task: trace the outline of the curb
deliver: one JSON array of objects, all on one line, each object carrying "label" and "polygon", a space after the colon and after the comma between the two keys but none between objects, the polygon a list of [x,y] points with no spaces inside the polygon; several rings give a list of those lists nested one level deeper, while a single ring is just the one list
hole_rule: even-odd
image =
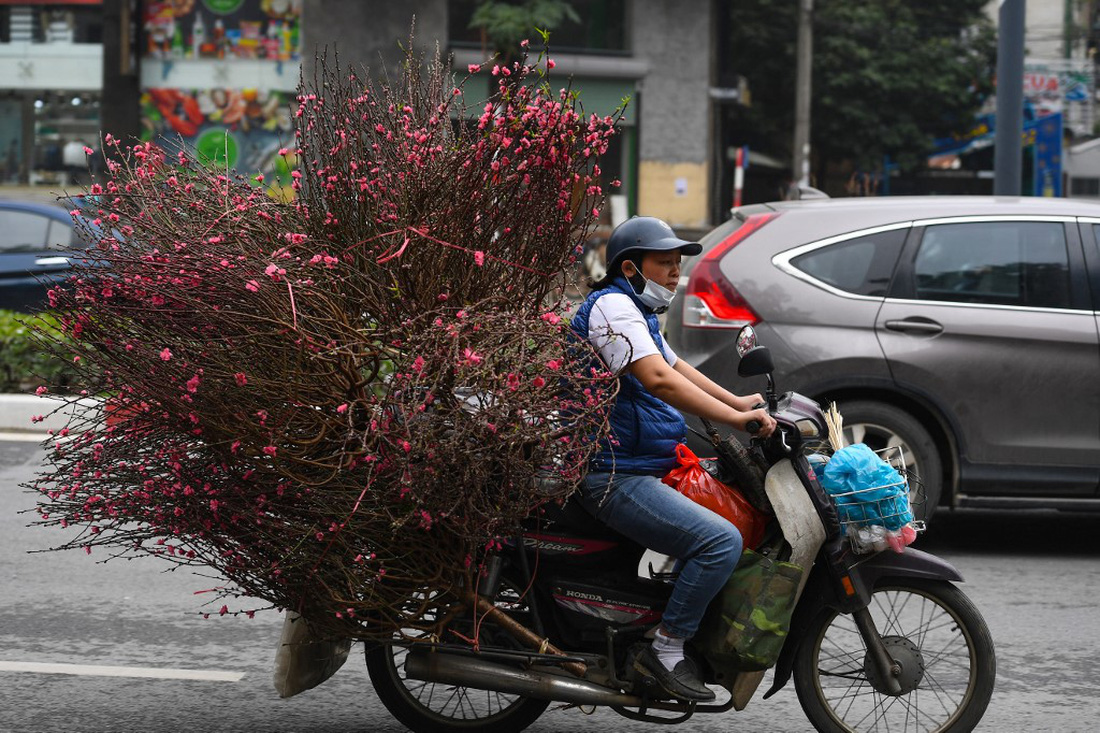
[{"label": "curb", "polygon": [[[83,418],[101,409],[101,399],[84,398],[69,400],[48,396],[38,396],[31,394],[0,394],[0,431],[7,432],[45,433],[50,430],[57,431],[67,426],[71,420]],[[44,418],[39,422],[34,422],[33,418],[40,415]]]}]

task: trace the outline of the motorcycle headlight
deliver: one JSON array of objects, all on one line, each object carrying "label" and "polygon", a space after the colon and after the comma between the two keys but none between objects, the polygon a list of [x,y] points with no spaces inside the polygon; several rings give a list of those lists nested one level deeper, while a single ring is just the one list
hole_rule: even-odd
[{"label": "motorcycle headlight", "polygon": [[813,420],[807,419],[797,420],[795,424],[803,438],[815,438],[820,436],[820,430],[818,426]]}]

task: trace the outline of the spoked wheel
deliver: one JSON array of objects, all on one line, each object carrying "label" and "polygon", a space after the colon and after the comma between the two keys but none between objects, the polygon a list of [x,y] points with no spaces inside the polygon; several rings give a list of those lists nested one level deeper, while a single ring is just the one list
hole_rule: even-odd
[{"label": "spoked wheel", "polygon": [[[404,661],[408,651],[406,646],[384,644],[367,648],[366,659],[371,682],[380,699],[393,716],[415,733],[435,733],[441,731],[484,731],[488,733],[510,733],[523,730],[530,725],[545,711],[550,702],[511,694],[411,679],[405,676]],[[505,579],[495,604],[523,623],[529,611],[517,585]],[[508,636],[489,622],[481,623],[478,633],[480,642],[484,646],[516,646]],[[475,633],[471,619],[454,625],[456,630],[469,638]]]},{"label": "spoked wheel", "polygon": [[903,692],[897,696],[890,694],[875,668],[852,617],[830,611],[819,616],[803,640],[796,657],[794,673],[797,693],[804,711],[818,731],[833,733],[868,731],[961,733],[972,730],[984,714],[992,694],[996,672],[994,645],[985,622],[970,600],[947,581],[889,580],[874,590],[869,610],[888,652],[902,670],[898,678]]}]

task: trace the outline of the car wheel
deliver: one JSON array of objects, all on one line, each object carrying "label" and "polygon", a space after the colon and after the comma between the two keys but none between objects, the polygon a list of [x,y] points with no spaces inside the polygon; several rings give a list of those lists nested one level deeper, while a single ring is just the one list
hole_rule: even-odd
[{"label": "car wheel", "polygon": [[913,512],[916,519],[928,521],[939,503],[942,494],[943,472],[941,457],[930,434],[916,418],[899,408],[885,403],[859,400],[837,404],[844,421],[844,433],[848,443],[864,443],[874,451],[899,447],[904,454],[905,467],[911,477],[917,477],[923,490],[918,489],[916,482],[911,482],[911,495]]}]

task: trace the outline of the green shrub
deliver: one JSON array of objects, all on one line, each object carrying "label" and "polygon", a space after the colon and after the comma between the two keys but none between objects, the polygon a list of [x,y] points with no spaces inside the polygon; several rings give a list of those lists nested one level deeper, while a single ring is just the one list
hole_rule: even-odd
[{"label": "green shrub", "polygon": [[72,365],[43,347],[33,331],[37,328],[50,336],[51,340],[63,341],[56,318],[48,314],[24,314],[0,309],[0,392],[32,391],[43,384],[53,391],[66,391],[74,381],[75,375]]}]

